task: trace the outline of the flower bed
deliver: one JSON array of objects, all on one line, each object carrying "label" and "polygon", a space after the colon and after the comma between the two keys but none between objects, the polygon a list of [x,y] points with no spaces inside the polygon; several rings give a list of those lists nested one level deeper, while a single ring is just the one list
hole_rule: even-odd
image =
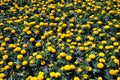
[{"label": "flower bed", "polygon": [[120,80],[120,0],[1,0],[0,3],[0,80]]}]

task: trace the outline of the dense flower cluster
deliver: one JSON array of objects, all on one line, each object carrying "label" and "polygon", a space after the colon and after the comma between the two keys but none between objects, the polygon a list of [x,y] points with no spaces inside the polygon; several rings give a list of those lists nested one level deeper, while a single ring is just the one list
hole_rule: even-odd
[{"label": "dense flower cluster", "polygon": [[120,80],[120,0],[0,0],[0,80],[57,80]]}]

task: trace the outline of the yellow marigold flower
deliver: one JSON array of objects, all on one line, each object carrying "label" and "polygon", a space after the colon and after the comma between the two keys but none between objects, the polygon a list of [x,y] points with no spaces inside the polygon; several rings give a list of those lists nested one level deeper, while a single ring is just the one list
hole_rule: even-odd
[{"label": "yellow marigold flower", "polygon": [[3,68],[6,70],[9,70],[10,68],[11,67],[7,65]]},{"label": "yellow marigold flower", "polygon": [[24,66],[26,66],[28,63],[28,61],[23,61],[22,64]]},{"label": "yellow marigold flower", "polygon": [[43,41],[46,37],[45,36],[41,36],[41,38]]},{"label": "yellow marigold flower", "polygon": [[120,80],[120,77],[117,77],[117,80]]},{"label": "yellow marigold flower", "polygon": [[70,67],[72,70],[75,69],[75,65],[70,65]]},{"label": "yellow marigold flower", "polygon": [[15,48],[17,46],[14,44],[9,44],[9,48]]},{"label": "yellow marigold flower", "polygon": [[113,44],[114,46],[118,46],[120,44],[118,42],[114,42]]},{"label": "yellow marigold flower", "polygon": [[94,40],[94,37],[90,37],[89,40],[92,41]]},{"label": "yellow marigold flower", "polygon": [[69,65],[65,65],[64,68],[66,71],[70,71],[71,69]]},{"label": "yellow marigold flower", "polygon": [[104,58],[101,58],[100,57],[99,62],[103,63],[101,62],[105,63],[106,62]]},{"label": "yellow marigold flower", "polygon": [[50,72],[50,77],[55,77],[55,72]]},{"label": "yellow marigold flower", "polygon": [[16,65],[16,69],[18,69],[22,66],[19,64],[18,64]]},{"label": "yellow marigold flower", "polygon": [[102,77],[98,77],[98,80],[103,80],[103,78]]},{"label": "yellow marigold flower", "polygon": [[68,55],[66,56],[66,60],[71,61],[72,60],[72,56]]},{"label": "yellow marigold flower", "polygon": [[113,62],[119,65],[119,59],[114,58],[116,59],[112,60],[115,61]]},{"label": "yellow marigold flower", "polygon": [[99,49],[103,49],[103,46],[101,45],[100,44]]},{"label": "yellow marigold flower", "polygon": [[33,77],[31,78],[29,79],[31,80],[38,80],[37,77]]},{"label": "yellow marigold flower", "polygon": [[7,46],[6,45],[6,42],[2,42],[1,45],[3,47]]},{"label": "yellow marigold flower", "polygon": [[98,62],[97,67],[100,69],[104,68],[104,64],[103,63],[99,63]]},{"label": "yellow marigold flower", "polygon": [[43,58],[42,57],[41,55],[37,55],[36,58],[37,59],[39,60]]},{"label": "yellow marigold flower", "polygon": [[45,61],[41,61],[41,65],[45,65]]},{"label": "yellow marigold flower", "polygon": [[17,52],[21,51],[21,48],[20,47],[16,47],[14,50],[14,52],[16,52],[19,51]]},{"label": "yellow marigold flower", "polygon": [[103,29],[109,29],[111,27],[107,25],[103,27],[105,28]]},{"label": "yellow marigold flower", "polygon": [[74,77],[74,80],[80,80],[80,78],[78,77]]},{"label": "yellow marigold flower", "polygon": [[31,39],[28,41],[32,42],[36,40],[34,38],[29,38]]},{"label": "yellow marigold flower", "polygon": [[22,49],[24,50],[21,50],[21,54],[26,54],[26,50]]},{"label": "yellow marigold flower", "polygon": [[89,71],[92,71],[92,67],[87,67],[88,72]]},{"label": "yellow marigold flower", "polygon": [[61,76],[60,72],[56,72],[55,75],[56,79],[57,78]]},{"label": "yellow marigold flower", "polygon": [[104,57],[106,55],[102,52],[100,52],[99,55],[100,57]]},{"label": "yellow marigold flower", "polygon": [[88,79],[89,76],[86,74],[84,74],[83,77],[84,79]]},{"label": "yellow marigold flower", "polygon": [[91,61],[91,58],[87,58],[86,61],[89,62]]},{"label": "yellow marigold flower", "polygon": [[77,38],[76,36],[76,41],[80,41],[81,39],[81,37],[79,35]]},{"label": "yellow marigold flower", "polygon": [[82,72],[84,70],[82,68],[78,68],[77,70],[78,72]]},{"label": "yellow marigold flower", "polygon": [[0,65],[4,64],[4,61],[0,61]]},{"label": "yellow marigold flower", "polygon": [[7,60],[9,56],[7,55],[3,55],[2,58],[3,60]]},{"label": "yellow marigold flower", "polygon": [[95,48],[96,46],[96,44],[92,44],[92,48]]},{"label": "yellow marigold flower", "polygon": [[41,45],[40,41],[39,43],[38,41],[35,45],[36,47],[40,47]]},{"label": "yellow marigold flower", "polygon": [[96,55],[95,57],[95,54],[90,54],[89,57],[91,59],[95,59]]},{"label": "yellow marigold flower", "polygon": [[0,78],[4,78],[5,76],[5,74],[4,73],[0,73]]},{"label": "yellow marigold flower", "polygon": [[31,31],[27,31],[27,34],[30,35],[33,33]]},{"label": "yellow marigold flower", "polygon": [[85,48],[81,46],[80,48],[79,46],[79,50],[84,51],[85,49]]},{"label": "yellow marigold flower", "polygon": [[0,39],[3,39],[3,36],[0,36]]},{"label": "yellow marigold flower", "polygon": [[60,53],[59,54],[60,57],[65,57],[66,55],[66,53],[64,52],[62,52]]},{"label": "yellow marigold flower", "polygon": [[10,41],[10,38],[6,37],[4,40],[7,42]]},{"label": "yellow marigold flower", "polygon": [[13,62],[9,62],[8,65],[11,66],[13,65]]},{"label": "yellow marigold flower", "polygon": [[23,57],[23,55],[19,54],[17,57],[17,59],[21,60]]},{"label": "yellow marigold flower", "polygon": [[48,48],[48,51],[52,51],[53,49],[53,47],[52,46],[48,46],[47,50]]},{"label": "yellow marigold flower", "polygon": [[38,55],[38,54],[39,53],[35,52],[32,54],[34,57]]},{"label": "yellow marigold flower", "polygon": [[111,69],[109,72],[109,74],[113,76],[116,75],[117,71],[116,73],[116,70]]},{"label": "yellow marigold flower", "polygon": [[102,21],[100,21],[96,22],[100,25],[102,24]]},{"label": "yellow marigold flower", "polygon": [[38,75],[37,78],[37,80],[43,80],[44,79],[44,75]]},{"label": "yellow marigold flower", "polygon": [[110,49],[110,46],[105,46],[105,49],[108,49],[106,50]]},{"label": "yellow marigold flower", "polygon": [[110,39],[111,41],[115,41],[117,39],[115,37],[111,37]]}]

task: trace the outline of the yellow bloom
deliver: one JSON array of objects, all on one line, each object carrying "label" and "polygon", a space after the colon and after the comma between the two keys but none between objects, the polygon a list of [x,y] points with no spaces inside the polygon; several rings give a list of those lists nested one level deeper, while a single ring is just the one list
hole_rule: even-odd
[{"label": "yellow bloom", "polygon": [[41,65],[45,65],[45,61],[41,61]]},{"label": "yellow bloom", "polygon": [[75,65],[70,65],[70,67],[72,70],[75,69]]},{"label": "yellow bloom", "polygon": [[74,80],[80,80],[80,78],[78,77],[74,77]]},{"label": "yellow bloom", "polygon": [[29,79],[31,80],[38,80],[37,77],[33,77],[31,78]]},{"label": "yellow bloom", "polygon": [[23,55],[19,54],[17,57],[17,59],[21,60],[23,57]]},{"label": "yellow bloom", "polygon": [[92,67],[87,67],[88,72],[89,71],[92,71]]},{"label": "yellow bloom", "polygon": [[120,80],[120,77],[117,77],[117,80]]},{"label": "yellow bloom", "polygon": [[5,76],[5,74],[4,73],[0,73],[0,78],[4,78]]},{"label": "yellow bloom", "polygon": [[50,72],[50,77],[55,77],[55,72]]},{"label": "yellow bloom", "polygon": [[43,41],[46,37],[45,36],[41,36],[41,38]]},{"label": "yellow bloom", "polygon": [[113,76],[116,75],[116,70],[111,69],[109,72],[109,74]]},{"label": "yellow bloom", "polygon": [[76,36],[76,41],[80,41],[81,39],[81,37],[79,35],[77,38]]},{"label": "yellow bloom", "polygon": [[91,59],[95,59],[96,55],[95,57],[95,54],[90,54],[89,57]]},{"label": "yellow bloom", "polygon": [[33,33],[31,31],[27,31],[27,34],[30,35]]},{"label": "yellow bloom", "polygon": [[42,57],[41,55],[37,55],[36,58],[37,59],[39,60],[43,58]]},{"label": "yellow bloom", "polygon": [[114,46],[118,46],[120,44],[118,42],[114,42],[113,44]]},{"label": "yellow bloom", "polygon": [[85,73],[83,76],[84,79],[87,79],[88,77],[87,73],[86,75]]},{"label": "yellow bloom", "polygon": [[26,54],[26,50],[22,49],[24,50],[21,50],[21,54]]},{"label": "yellow bloom", "polygon": [[9,70],[10,68],[11,67],[7,65],[3,68],[6,70]]},{"label": "yellow bloom", "polygon": [[119,65],[119,59],[114,58],[116,59],[112,60],[115,61],[113,62]]},{"label": "yellow bloom", "polygon": [[18,69],[22,66],[19,64],[18,64],[16,65],[16,69]]},{"label": "yellow bloom", "polygon": [[99,49],[103,49],[103,46],[101,45],[100,44]]},{"label": "yellow bloom", "polygon": [[14,52],[18,52],[22,50],[21,49],[20,47],[16,47],[14,50]]},{"label": "yellow bloom", "polygon": [[61,76],[60,72],[56,72],[55,75],[56,79],[57,78]]},{"label": "yellow bloom", "polygon": [[84,70],[82,68],[78,68],[77,70],[78,72],[82,72]]},{"label": "yellow bloom", "polygon": [[6,37],[4,40],[7,42],[10,41],[10,38]]},{"label": "yellow bloom", "polygon": [[36,47],[40,47],[41,45],[40,41],[39,43],[38,41],[35,45]]},{"label": "yellow bloom", "polygon": [[59,54],[60,57],[65,57],[66,55],[66,53],[64,52],[62,52],[60,53]]},{"label": "yellow bloom", "polygon": [[104,57],[106,55],[102,52],[100,52],[99,55],[100,57]]},{"label": "yellow bloom", "polygon": [[28,63],[28,61],[23,61],[22,64],[24,66],[26,66]]},{"label": "yellow bloom", "polygon": [[85,48],[81,46],[80,48],[79,46],[79,50],[84,51],[85,49]]},{"label": "yellow bloom", "polygon": [[1,45],[3,47],[7,46],[6,45],[6,42],[2,42]]},{"label": "yellow bloom", "polygon": [[44,79],[44,75],[40,75],[40,73],[37,77],[37,80],[43,80]]},{"label": "yellow bloom", "polygon": [[109,29],[111,27],[107,25],[103,27],[106,29]]},{"label": "yellow bloom", "polygon": [[104,58],[101,58],[100,57],[99,62],[103,63],[101,62],[105,63],[106,62]]},{"label": "yellow bloom", "polygon": [[13,62],[9,62],[8,65],[11,66],[13,65]]},{"label": "yellow bloom", "polygon": [[111,41],[115,41],[117,39],[115,37],[111,37],[110,39]]},{"label": "yellow bloom", "polygon": [[39,53],[35,52],[32,54],[34,57],[38,55],[38,54]]},{"label": "yellow bloom", "polygon": [[103,80],[103,78],[102,77],[98,77],[98,80]]},{"label": "yellow bloom", "polygon": [[7,60],[9,56],[7,55],[6,55],[2,56],[3,61],[4,60]]},{"label": "yellow bloom", "polygon": [[104,64],[103,63],[99,63],[98,62],[97,67],[100,69],[104,68]]},{"label": "yellow bloom", "polygon": [[32,42],[36,40],[34,38],[29,38],[31,39],[28,41]]},{"label": "yellow bloom", "polygon": [[65,65],[64,68],[66,71],[70,71],[71,69],[69,65]]},{"label": "yellow bloom", "polygon": [[68,55],[66,56],[66,60],[71,61],[72,60],[72,56]]}]

